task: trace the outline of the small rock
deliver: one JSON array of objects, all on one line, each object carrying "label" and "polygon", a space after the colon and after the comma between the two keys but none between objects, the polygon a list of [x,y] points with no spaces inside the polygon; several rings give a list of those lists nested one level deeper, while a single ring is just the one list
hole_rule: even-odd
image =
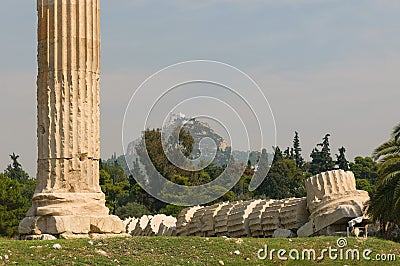
[{"label": "small rock", "polygon": [[240,238],[236,240],[235,243],[238,244],[242,244],[243,242],[244,241]]},{"label": "small rock", "polygon": [[240,251],[239,250],[235,250],[234,253],[236,255],[240,255]]},{"label": "small rock", "polygon": [[9,258],[9,256],[8,255],[4,255],[4,260],[8,260]]},{"label": "small rock", "polygon": [[54,243],[53,248],[58,250],[62,249],[62,246],[59,244],[55,244]]},{"label": "small rock", "polygon": [[275,230],[272,237],[275,238],[289,238],[294,237],[294,233],[291,230],[279,228]]},{"label": "small rock", "polygon": [[223,266],[224,265],[225,265],[223,261],[221,260],[220,259],[219,264]]},{"label": "small rock", "polygon": [[94,245],[94,242],[91,240],[90,240],[87,242],[91,245]]},{"label": "small rock", "polygon": [[55,236],[48,234],[44,234],[40,236],[40,240],[56,240],[57,238]]},{"label": "small rock", "polygon": [[104,256],[108,256],[107,252],[105,252],[105,251],[100,249],[96,249],[96,253],[97,253]]}]

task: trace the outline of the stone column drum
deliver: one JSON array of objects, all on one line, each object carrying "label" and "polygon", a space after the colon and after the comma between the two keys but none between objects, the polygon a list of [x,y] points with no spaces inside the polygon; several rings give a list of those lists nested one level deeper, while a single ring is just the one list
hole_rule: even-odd
[{"label": "stone column drum", "polygon": [[99,183],[100,135],[99,83],[100,72],[100,0],[37,0],[38,20],[38,69],[37,88],[38,148],[37,185],[30,209],[18,228],[21,235],[59,234],[120,233],[124,230],[122,222],[117,216],[110,216],[105,204],[105,197],[101,190]]}]

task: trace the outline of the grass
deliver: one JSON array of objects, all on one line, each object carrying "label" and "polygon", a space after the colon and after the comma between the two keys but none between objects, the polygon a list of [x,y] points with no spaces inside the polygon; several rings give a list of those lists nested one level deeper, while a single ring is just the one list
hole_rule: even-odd
[{"label": "grass", "polygon": [[[397,265],[400,260],[400,244],[375,238],[362,239],[348,238],[348,244],[343,250],[358,248],[361,254],[360,261],[352,260],[330,260],[327,253],[324,260],[307,261],[296,261],[292,260],[284,261],[278,260],[276,252],[273,260],[259,260],[256,252],[267,244],[269,249],[284,249],[288,252],[292,249],[298,249],[301,253],[302,249],[316,249],[318,257],[322,249],[330,247],[337,248],[337,237],[296,238],[292,239],[269,239],[245,238],[241,240],[235,239],[188,237],[132,237],[130,238],[118,238],[91,240],[87,239],[42,241],[21,241],[0,239],[0,265],[9,264],[32,265],[220,265],[220,260],[226,265],[365,265]],[[363,260],[361,252],[365,249],[372,249],[370,256],[373,260],[376,254],[396,254],[396,261],[389,262],[367,261]],[[62,246],[59,250],[53,248],[54,243]],[[238,250],[240,254],[234,254]]]}]

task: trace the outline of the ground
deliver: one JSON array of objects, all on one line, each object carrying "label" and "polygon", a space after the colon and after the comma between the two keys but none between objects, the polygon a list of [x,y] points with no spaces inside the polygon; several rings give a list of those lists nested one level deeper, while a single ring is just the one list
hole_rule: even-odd
[{"label": "ground", "polygon": [[[397,265],[400,260],[400,244],[375,238],[362,239],[348,238],[346,247],[340,249],[337,253],[339,257],[335,260],[331,260],[326,252],[324,260],[301,260],[303,249],[315,249],[318,257],[324,248],[338,249],[337,243],[338,237],[295,238],[291,239],[264,239],[250,238],[238,239],[187,237],[132,237],[130,238],[119,238],[100,240],[81,239],[75,240],[31,241],[21,241],[0,239],[0,264],[41,265],[380,265],[385,263],[391,265]],[[285,261],[278,259],[277,250],[273,254],[273,261],[268,257],[264,260],[259,259],[257,254],[260,249],[265,249],[266,244],[269,252],[273,249],[285,249],[287,258],[291,249],[297,249],[300,253],[300,261],[291,260]],[[352,260],[351,255],[347,257],[351,260],[345,260],[346,251],[350,249],[358,249],[360,253],[360,260]],[[362,254],[365,249],[369,249],[373,252],[369,254],[370,261],[364,260]],[[385,258],[392,261],[378,262],[375,258]],[[340,250],[342,250],[344,259],[340,261]],[[392,259],[389,254],[396,254]],[[308,253],[304,253],[307,259]],[[264,252],[259,253],[263,256]],[[295,252],[291,254],[295,256]]]}]

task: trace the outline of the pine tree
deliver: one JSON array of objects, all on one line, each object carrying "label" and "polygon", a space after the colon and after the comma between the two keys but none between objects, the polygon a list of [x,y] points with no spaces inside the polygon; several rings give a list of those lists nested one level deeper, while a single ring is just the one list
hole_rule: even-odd
[{"label": "pine tree", "polygon": [[323,142],[320,144],[318,144],[322,147],[321,154],[321,158],[323,171],[328,171],[333,169],[334,168],[334,164],[333,160],[331,156],[330,149],[330,145],[329,140],[330,134],[326,134],[324,138],[323,137]]},{"label": "pine tree", "polygon": [[283,152],[284,157],[287,159],[291,159],[291,152],[290,147],[286,147],[288,148]]},{"label": "pine tree", "polygon": [[300,143],[298,132],[295,132],[295,134],[293,142],[294,158],[296,162],[296,166],[299,168],[303,168],[304,164],[304,160],[301,154],[302,148],[301,150]]},{"label": "pine tree", "polygon": [[269,198],[278,199],[293,197],[303,197],[305,194],[304,181],[305,177],[301,169],[297,168],[296,165],[295,160],[289,158],[285,158],[282,153],[278,146],[275,150],[275,156],[270,169],[265,179],[261,185],[257,190],[257,194],[265,196]]},{"label": "pine tree", "polygon": [[21,183],[25,183],[29,180],[29,176],[23,169],[20,163],[18,162],[19,156],[14,153],[10,155],[9,155],[12,161],[12,164],[8,165],[7,169],[5,170],[4,175],[5,175],[10,178],[10,179],[15,180]]},{"label": "pine tree", "polygon": [[[312,159],[312,161],[310,165],[310,172],[313,174],[317,174],[323,172],[332,170],[334,167],[334,162],[331,156],[329,140],[330,134],[326,134],[324,138],[322,143],[317,144],[317,147],[313,149],[310,156]],[[321,150],[318,149],[318,147],[321,147]]]},{"label": "pine tree", "polygon": [[339,148],[339,155],[336,154],[336,159],[337,157],[336,164],[339,169],[341,169],[347,171],[349,170],[349,163],[345,156],[345,151],[347,150],[343,147]]}]

